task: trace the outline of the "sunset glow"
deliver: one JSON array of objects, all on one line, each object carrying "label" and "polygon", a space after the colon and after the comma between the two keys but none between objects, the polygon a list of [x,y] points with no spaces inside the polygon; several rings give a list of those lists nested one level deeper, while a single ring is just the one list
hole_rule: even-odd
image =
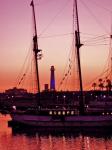
[{"label": "sunset glow", "polygon": [[[41,90],[45,89],[44,88],[44,84],[50,84],[50,67],[53,65],[55,68],[56,85],[57,91],[60,82],[63,77],[63,73],[66,65],[69,54],[71,48],[73,35],[72,34],[72,17],[73,13],[72,10],[73,0],[34,0],[35,6],[37,24],[38,40],[39,48],[42,49],[43,56],[41,60],[39,60],[39,68],[40,76]],[[17,80],[19,73],[24,74],[24,71],[21,71],[23,65],[30,49],[31,51],[32,49],[33,24],[32,17],[32,10],[30,4],[31,0],[21,0],[17,1],[13,0],[9,1],[5,0],[0,3],[0,68],[0,92],[2,92],[9,88],[17,86]],[[101,74],[107,66],[108,62],[109,47],[111,31],[112,5],[112,0],[90,0],[79,0],[78,3],[79,13],[80,27],[81,37],[81,41],[84,45],[81,47],[81,62],[82,68],[83,80],[84,90],[90,89],[91,81]],[[30,69],[27,81],[31,79],[31,67],[29,66]],[[94,40],[94,38],[100,36],[102,37],[98,39],[100,42]],[[24,86],[29,89],[27,90],[31,92],[31,87]],[[28,82],[31,86],[33,80]],[[32,59],[28,63],[32,63]]]}]

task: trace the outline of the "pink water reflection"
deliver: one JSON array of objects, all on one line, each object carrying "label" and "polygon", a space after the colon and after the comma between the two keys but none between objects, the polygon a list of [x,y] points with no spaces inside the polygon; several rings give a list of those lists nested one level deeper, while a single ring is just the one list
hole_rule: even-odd
[{"label": "pink water reflection", "polygon": [[12,129],[9,127],[8,126],[7,121],[11,119],[9,115],[4,116],[0,115],[0,150],[112,150],[112,139],[111,137],[107,138],[102,138],[104,137],[99,138],[80,135],[78,136],[74,136],[73,134],[69,136],[63,135],[53,136],[55,135],[40,135],[37,133],[34,134],[36,135],[30,135],[30,136],[24,133],[20,134],[14,134],[12,133]]}]

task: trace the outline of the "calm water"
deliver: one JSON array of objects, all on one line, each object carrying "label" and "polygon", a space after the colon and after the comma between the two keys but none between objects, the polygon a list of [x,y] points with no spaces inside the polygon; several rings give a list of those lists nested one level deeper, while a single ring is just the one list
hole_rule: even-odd
[{"label": "calm water", "polygon": [[92,134],[88,135],[89,134],[82,134],[70,133],[66,134],[62,133],[58,134],[47,134],[36,132],[34,133],[30,128],[30,134],[27,132],[23,132],[24,130],[21,132],[19,132],[17,131],[10,127],[8,127],[7,121],[10,120],[10,116],[8,115],[4,116],[0,115],[0,150],[112,150],[112,137],[110,132],[109,136],[107,133],[106,135],[101,133],[96,132],[96,134]]}]

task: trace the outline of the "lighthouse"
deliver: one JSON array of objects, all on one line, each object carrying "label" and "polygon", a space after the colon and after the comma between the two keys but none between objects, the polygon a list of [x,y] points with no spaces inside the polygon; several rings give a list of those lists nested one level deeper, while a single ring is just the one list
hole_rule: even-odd
[{"label": "lighthouse", "polygon": [[51,66],[50,72],[51,70],[50,83],[50,91],[55,91],[55,72],[54,74],[55,69],[54,66]]}]

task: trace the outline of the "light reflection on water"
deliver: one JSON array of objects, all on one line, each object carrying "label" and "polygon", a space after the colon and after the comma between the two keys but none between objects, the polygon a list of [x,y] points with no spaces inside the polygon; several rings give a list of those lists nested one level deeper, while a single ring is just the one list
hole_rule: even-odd
[{"label": "light reflection on water", "polygon": [[107,136],[101,136],[95,137],[97,136],[91,136],[80,134],[79,135],[73,134],[52,134],[54,135],[48,134],[38,134],[40,133],[30,134],[30,135],[24,132],[22,133],[13,133],[13,131],[11,127],[8,127],[7,121],[10,120],[10,116],[8,115],[4,116],[0,115],[0,150],[112,150],[112,137],[111,135]]}]

